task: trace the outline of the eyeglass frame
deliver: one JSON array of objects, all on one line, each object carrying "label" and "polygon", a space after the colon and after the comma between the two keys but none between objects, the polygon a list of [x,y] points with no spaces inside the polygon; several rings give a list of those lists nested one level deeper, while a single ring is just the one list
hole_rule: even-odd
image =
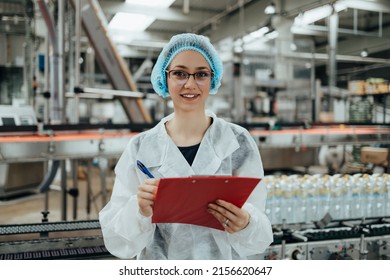
[{"label": "eyeglass frame", "polygon": [[[186,71],[177,69],[172,69],[174,70],[165,70],[167,78],[169,78],[171,79],[170,75],[171,75],[170,73],[174,71],[186,73],[188,76],[186,80],[183,79],[183,86],[186,82],[187,83],[191,76],[193,76],[194,80],[198,86],[199,85],[203,85],[202,82],[202,80],[200,84],[199,83],[195,75],[199,73],[205,72],[210,74],[210,82],[211,82],[214,75],[214,73],[213,71],[205,70],[198,71],[194,73],[191,74]],[[181,81],[176,79],[175,81]]]}]

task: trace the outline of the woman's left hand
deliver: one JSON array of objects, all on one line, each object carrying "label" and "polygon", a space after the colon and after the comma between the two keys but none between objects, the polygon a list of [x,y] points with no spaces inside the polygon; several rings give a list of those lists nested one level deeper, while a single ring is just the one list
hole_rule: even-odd
[{"label": "woman's left hand", "polygon": [[222,200],[218,200],[214,203],[210,203],[208,206],[208,212],[212,214],[225,228],[226,231],[230,233],[234,233],[239,231],[247,227],[249,223],[250,219],[250,215],[247,211],[232,204],[228,202]]}]

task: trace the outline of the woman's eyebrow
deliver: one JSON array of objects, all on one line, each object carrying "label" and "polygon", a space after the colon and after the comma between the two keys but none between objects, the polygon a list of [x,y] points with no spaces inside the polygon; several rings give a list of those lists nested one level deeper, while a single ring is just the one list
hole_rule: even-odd
[{"label": "woman's eyebrow", "polygon": [[[176,65],[171,69],[176,68],[188,69],[190,67],[183,65]],[[209,67],[205,66],[200,66],[195,68],[198,70],[210,70]]]}]

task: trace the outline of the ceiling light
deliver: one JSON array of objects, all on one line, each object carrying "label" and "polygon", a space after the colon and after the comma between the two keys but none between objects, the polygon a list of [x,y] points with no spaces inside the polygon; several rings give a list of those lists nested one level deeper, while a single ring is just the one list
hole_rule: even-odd
[{"label": "ceiling light", "polygon": [[292,51],[296,51],[297,49],[297,45],[295,43],[291,43],[290,46],[290,48]]},{"label": "ceiling light", "polygon": [[312,9],[299,14],[294,20],[294,24],[301,25],[307,25],[315,22],[330,16],[333,12],[339,12],[347,8],[346,7],[343,3],[336,3],[332,5],[329,4]]},{"label": "ceiling light", "polygon": [[262,37],[266,34],[270,32],[270,28],[267,26],[265,26],[257,30],[252,32],[249,34],[244,36],[243,39],[244,43],[248,43],[252,41]]},{"label": "ceiling light", "polygon": [[[117,12],[112,19],[109,24],[110,33],[115,34],[114,31],[124,32],[122,31],[133,32],[143,32],[157,19],[154,17],[136,13],[131,13]],[[142,6],[162,8],[169,8],[174,1],[175,0],[150,0],[146,1],[142,0],[126,0],[126,3]]]},{"label": "ceiling light", "polygon": [[367,57],[368,56],[368,52],[367,49],[363,49],[360,54],[361,57]]},{"label": "ceiling light", "polygon": [[276,8],[274,3],[272,1],[271,3],[267,5],[264,11],[265,14],[270,15],[275,15],[276,13]]}]

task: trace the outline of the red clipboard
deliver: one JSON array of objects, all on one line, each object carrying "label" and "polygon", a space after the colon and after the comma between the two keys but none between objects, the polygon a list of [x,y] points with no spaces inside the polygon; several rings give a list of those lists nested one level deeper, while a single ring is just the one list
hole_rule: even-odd
[{"label": "red clipboard", "polygon": [[226,176],[195,176],[193,177],[171,178],[164,178],[160,179],[154,203],[152,221],[154,223],[182,223],[203,226],[223,230],[225,228],[207,211],[209,203],[214,202],[219,199],[232,203],[238,207],[242,207],[254,189],[261,179],[257,178]]}]

